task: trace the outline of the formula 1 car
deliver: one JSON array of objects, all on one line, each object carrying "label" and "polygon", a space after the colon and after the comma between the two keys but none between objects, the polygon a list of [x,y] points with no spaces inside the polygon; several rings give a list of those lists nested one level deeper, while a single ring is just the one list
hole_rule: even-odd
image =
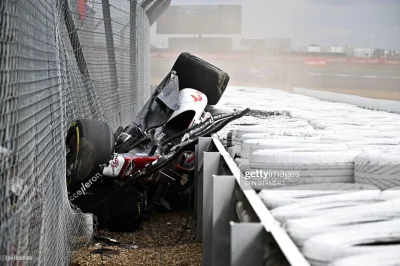
[{"label": "formula 1 car", "polygon": [[[67,156],[67,176],[69,200],[84,212],[91,212],[98,218],[99,228],[105,227],[112,231],[131,231],[139,227],[146,212],[153,212],[158,205],[171,211],[170,201],[175,199],[178,204],[182,200],[180,196],[191,197],[194,183],[195,156],[194,149],[200,136],[209,136],[221,129],[230,122],[247,114],[249,109],[238,112],[213,116],[205,110],[210,101],[214,104],[219,100],[229,81],[229,76],[221,70],[185,52],[179,57],[172,70],[161,83],[130,125],[124,128],[120,127],[114,133],[106,122],[86,119],[80,119],[73,122],[66,136]],[[218,75],[212,92],[203,89],[202,82],[208,72],[210,77]],[[202,78],[194,83],[188,84],[197,78],[190,74],[185,74],[187,61]],[[220,90],[217,95],[214,90]],[[170,194],[170,200],[166,200]]]}]

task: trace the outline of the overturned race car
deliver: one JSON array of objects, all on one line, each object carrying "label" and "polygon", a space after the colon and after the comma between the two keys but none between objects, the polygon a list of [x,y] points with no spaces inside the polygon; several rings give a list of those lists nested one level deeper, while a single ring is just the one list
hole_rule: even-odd
[{"label": "overturned race car", "polygon": [[195,147],[199,137],[212,135],[232,121],[249,113],[249,109],[238,112],[213,116],[205,107],[217,104],[228,84],[229,78],[227,73],[191,54],[181,53],[171,71],[160,84],[150,98],[130,124],[124,128],[120,127],[114,132],[106,122],[87,119],[78,119],[71,124],[66,137],[66,146],[67,150],[66,161],[69,200],[84,212],[93,213],[98,219],[98,228],[106,228],[111,231],[132,231],[139,227],[146,214],[153,213],[157,207],[168,210],[193,197],[192,193],[195,182]]}]

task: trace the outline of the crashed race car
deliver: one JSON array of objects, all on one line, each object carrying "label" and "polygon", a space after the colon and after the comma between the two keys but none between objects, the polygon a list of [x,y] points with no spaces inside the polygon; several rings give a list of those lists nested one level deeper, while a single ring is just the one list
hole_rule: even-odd
[{"label": "crashed race car", "polygon": [[194,185],[195,149],[199,137],[212,135],[232,121],[247,114],[249,109],[228,114],[213,115],[205,110],[207,106],[217,104],[229,82],[228,74],[212,65],[188,53],[183,53],[178,58],[171,71],[160,84],[147,102],[130,124],[124,128],[120,126],[114,133],[107,123],[101,121],[85,119],[78,119],[71,124],[66,137],[67,156],[66,161],[69,200],[84,212],[93,213],[97,218],[99,228],[106,228],[111,231],[132,231],[139,227],[146,213],[153,213],[157,207],[171,210],[171,201],[177,204],[191,198]]}]

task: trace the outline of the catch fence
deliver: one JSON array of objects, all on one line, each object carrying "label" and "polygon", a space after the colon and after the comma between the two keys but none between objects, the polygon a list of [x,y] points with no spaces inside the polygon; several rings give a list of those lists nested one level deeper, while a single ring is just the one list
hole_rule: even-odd
[{"label": "catch fence", "polygon": [[77,118],[99,119],[108,122],[114,130],[120,125],[127,126],[149,96],[150,23],[141,0],[1,0],[0,6],[0,260],[2,265],[6,260],[6,256],[28,256],[33,258],[25,261],[25,265],[67,265],[72,251],[87,243],[91,236],[96,220],[89,214],[84,214],[72,206],[68,199],[66,179],[64,138],[70,123]]}]

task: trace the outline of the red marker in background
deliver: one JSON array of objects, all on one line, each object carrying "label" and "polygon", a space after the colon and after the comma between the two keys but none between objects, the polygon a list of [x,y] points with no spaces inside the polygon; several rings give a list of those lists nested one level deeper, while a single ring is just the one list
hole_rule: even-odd
[{"label": "red marker in background", "polygon": [[83,22],[85,20],[86,12],[85,0],[78,0],[78,11],[80,18],[81,21]]}]

